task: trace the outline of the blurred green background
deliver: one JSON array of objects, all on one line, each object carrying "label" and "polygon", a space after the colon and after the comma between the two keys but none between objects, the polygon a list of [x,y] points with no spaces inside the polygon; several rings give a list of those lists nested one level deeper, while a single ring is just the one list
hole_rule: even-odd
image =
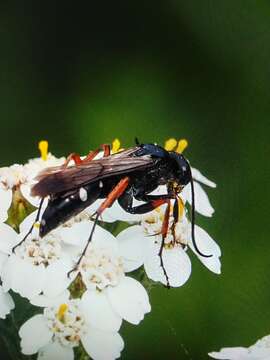
[{"label": "blurred green background", "polygon": [[76,2],[54,3],[27,1],[12,1],[1,4],[0,25],[1,54],[0,58],[1,78],[0,86],[1,166],[24,161],[38,155],[37,142],[41,139],[49,140],[51,150],[57,157],[74,151],[84,154],[89,150],[116,137],[121,139],[124,147],[133,145],[135,135],[143,142],[157,142],[161,144],[169,137],[186,137],[191,144],[185,153],[193,165],[218,183],[218,189],[207,191],[216,212],[212,219],[197,218],[198,222],[216,239],[222,249],[222,276],[213,275],[193,257],[193,273],[187,284],[180,288],[168,290],[158,285],[151,292],[152,311],[139,326],[124,325],[121,330],[125,343],[122,359],[154,358],[191,359],[206,359],[209,351],[225,346],[250,345],[258,338],[270,333],[269,204],[269,184],[270,40],[270,1],[232,0],[170,1]]}]

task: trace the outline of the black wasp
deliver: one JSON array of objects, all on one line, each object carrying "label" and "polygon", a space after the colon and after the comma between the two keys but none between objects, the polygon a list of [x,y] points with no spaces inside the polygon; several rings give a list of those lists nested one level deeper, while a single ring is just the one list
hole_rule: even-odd
[{"label": "black wasp", "polygon": [[[170,210],[170,200],[174,200],[173,214],[174,226],[178,220],[178,195],[186,184],[191,183],[192,204],[191,209],[191,234],[194,247],[201,256],[207,257],[212,256],[201,253],[196,244],[194,233],[195,212],[194,199],[194,189],[190,165],[183,155],[173,151],[168,151],[155,144],[141,144],[136,140],[136,146],[111,155],[110,145],[103,145],[104,154],[102,158],[95,159],[100,150],[92,151],[83,160],[76,154],[71,154],[67,159],[64,165],[45,169],[37,177],[38,182],[32,187],[32,195],[42,197],[36,221],[39,220],[43,200],[49,196],[48,204],[40,219],[39,234],[43,237],[57,227],[82,211],[98,199],[104,199],[94,215],[94,221],[87,244],[77,264],[77,267],[85,253],[94,233],[95,227],[102,213],[117,200],[121,207],[126,211],[133,214],[144,214],[166,203],[167,205],[161,232],[162,241],[159,253],[162,269],[169,285],[168,277],[162,261],[162,252],[168,228]],[[167,194],[159,195],[149,194],[161,185],[167,185]],[[133,198],[144,202],[142,205],[133,206]],[[76,165],[67,166],[72,159]],[[30,234],[32,228],[23,240]]]}]

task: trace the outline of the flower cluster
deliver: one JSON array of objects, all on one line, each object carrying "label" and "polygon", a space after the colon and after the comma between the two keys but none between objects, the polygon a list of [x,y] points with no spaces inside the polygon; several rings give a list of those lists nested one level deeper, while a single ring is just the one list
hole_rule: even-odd
[{"label": "flower cluster", "polygon": [[249,347],[230,347],[221,349],[219,352],[214,352],[208,353],[210,357],[215,359],[234,360],[266,360],[270,359],[270,334],[257,341],[256,343]]},{"label": "flower cluster", "polygon": [[[216,274],[220,273],[220,248],[205,230],[196,225],[195,230],[196,242],[201,252],[213,255],[205,258],[197,252],[192,241],[191,225],[186,204],[191,202],[190,185],[186,186],[180,195],[178,223],[173,224],[173,205],[170,209],[168,231],[166,235],[162,254],[163,264],[168,278],[166,278],[160,262],[160,249],[162,245],[162,228],[167,205],[161,206],[144,215],[132,215],[127,213],[116,203],[102,214],[102,223],[96,225],[92,240],[87,247],[82,259],[78,262],[87,244],[90,232],[93,226],[92,215],[100,204],[100,199],[70,220],[49,233],[42,240],[39,235],[40,223],[36,221],[37,209],[40,199],[31,196],[31,187],[35,182],[36,175],[44,168],[66,164],[66,158],[57,158],[48,153],[48,143],[42,140],[39,145],[42,157],[30,160],[24,165],[17,164],[0,169],[0,318],[4,319],[15,306],[9,291],[16,292],[40,310],[38,314],[27,320],[20,328],[21,348],[22,353],[28,355],[39,353],[39,359],[74,359],[73,348],[81,347],[92,359],[117,359],[125,346],[119,331],[123,320],[137,326],[151,309],[147,291],[137,279],[135,270],[141,268],[150,280],[174,287],[182,286],[188,279],[191,273],[191,263],[188,253],[190,249],[207,268]],[[195,194],[195,210],[205,216],[211,217],[214,211],[202,184],[215,188],[215,184],[206,178],[196,169],[192,168]],[[116,236],[106,229],[106,223],[124,221],[128,226]],[[187,145],[186,141],[170,139],[165,145],[166,149],[182,152]],[[162,186],[155,190],[155,194],[166,194],[166,188]],[[121,144],[116,140],[113,145],[113,152],[117,152]],[[74,268],[70,276],[66,275]],[[41,211],[46,207],[46,200]]]}]

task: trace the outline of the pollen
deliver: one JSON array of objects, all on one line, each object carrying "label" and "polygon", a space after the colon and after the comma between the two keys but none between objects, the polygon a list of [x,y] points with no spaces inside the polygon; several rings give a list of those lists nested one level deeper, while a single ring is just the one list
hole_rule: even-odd
[{"label": "pollen", "polygon": [[117,138],[113,140],[112,145],[112,153],[117,153],[120,149],[121,144],[119,139]]},{"label": "pollen", "polygon": [[178,142],[178,144],[175,151],[179,153],[181,153],[186,149],[188,145],[188,141],[185,139],[180,139]]},{"label": "pollen", "polygon": [[35,222],[33,226],[35,227],[33,228],[39,229],[40,227],[40,223],[39,222]]},{"label": "pollen", "polygon": [[39,142],[38,147],[40,151],[42,160],[46,161],[48,156],[48,141],[44,140],[43,140]]},{"label": "pollen", "polygon": [[179,216],[181,219],[184,213],[184,210],[185,208],[183,200],[180,198],[179,197],[178,206],[179,212]]},{"label": "pollen", "polygon": [[168,151],[173,151],[177,145],[177,140],[173,138],[169,138],[171,139],[166,140],[164,148]]},{"label": "pollen", "polygon": [[57,317],[59,321],[63,321],[64,316],[68,309],[68,305],[66,304],[61,304],[59,307],[57,314]]}]

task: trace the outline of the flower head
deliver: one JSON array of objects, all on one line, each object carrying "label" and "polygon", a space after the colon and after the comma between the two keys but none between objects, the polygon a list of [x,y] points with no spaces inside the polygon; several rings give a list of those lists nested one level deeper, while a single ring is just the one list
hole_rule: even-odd
[{"label": "flower head", "polygon": [[124,345],[122,338],[117,331],[106,332],[97,329],[91,326],[88,321],[88,314],[91,310],[86,311],[82,306],[81,300],[77,299],[73,299],[55,306],[45,308],[42,315],[36,315],[23,324],[19,331],[21,342],[22,353],[27,355],[39,353],[39,358],[46,359],[56,359],[60,358],[67,359],[74,359],[73,348],[82,344],[88,354],[94,359],[115,359],[119,357]]},{"label": "flower head", "polygon": [[268,335],[259,340],[253,345],[249,347],[233,347],[223,348],[218,352],[213,352],[209,353],[209,356],[215,359],[236,360],[266,360],[270,359],[270,335]]},{"label": "flower head", "polygon": [[[220,262],[219,258],[221,254],[219,247],[206,231],[195,225],[195,237],[197,245],[201,252],[213,255],[210,257],[204,257],[198,254],[192,243],[191,226],[184,211],[183,210],[178,222],[174,224],[171,210],[167,235],[166,235],[162,252],[162,256],[163,264],[169,280],[169,285],[175,287],[183,285],[188,279],[191,273],[191,263],[187,253],[189,247],[198,257],[201,262],[210,270],[218,274],[220,273]],[[148,214],[145,214],[142,219],[140,225],[131,226],[120,233],[117,237],[119,243],[121,253],[124,259],[125,271],[133,271],[143,264],[148,277],[155,281],[159,281],[167,286],[167,279],[161,266],[160,251],[162,244],[162,226],[164,219],[166,206],[162,206]]]},{"label": "flower head", "polygon": [[[79,266],[79,271],[86,290],[82,297],[83,303],[96,309],[95,314],[99,314],[98,316],[91,315],[91,319],[93,326],[102,330],[110,331],[119,329],[123,319],[134,324],[138,324],[151,309],[147,293],[143,286],[136,280],[126,276],[124,270],[123,262],[116,239],[113,235],[99,226],[96,226],[95,232],[92,240]],[[85,247],[87,237],[81,243],[82,249]],[[108,314],[106,317],[100,316],[100,314]]]}]

